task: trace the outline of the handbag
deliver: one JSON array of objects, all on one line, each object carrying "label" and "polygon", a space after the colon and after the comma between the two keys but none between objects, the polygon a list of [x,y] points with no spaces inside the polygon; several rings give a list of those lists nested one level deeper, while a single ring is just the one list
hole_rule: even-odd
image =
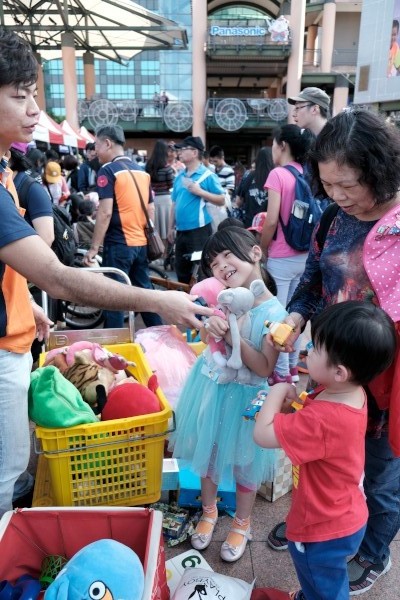
[{"label": "handbag", "polygon": [[160,258],[164,255],[165,247],[163,242],[157,230],[155,229],[153,224],[148,215],[146,207],[144,203],[140,189],[132,173],[128,168],[128,171],[131,176],[136,188],[140,201],[143,212],[145,215],[147,223],[144,230],[147,242],[147,256],[149,261],[151,262]]}]

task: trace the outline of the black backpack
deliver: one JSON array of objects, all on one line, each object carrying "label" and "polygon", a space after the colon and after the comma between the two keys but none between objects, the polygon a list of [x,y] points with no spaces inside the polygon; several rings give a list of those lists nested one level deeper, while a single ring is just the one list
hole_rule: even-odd
[{"label": "black backpack", "polygon": [[[66,210],[52,203],[54,228],[54,240],[51,249],[54,251],[58,258],[64,265],[72,266],[77,247],[71,223],[70,216]],[[25,177],[16,177],[14,181],[18,195],[20,206],[26,209],[28,196],[30,187],[35,183],[39,184],[36,180],[24,173]]]},{"label": "black backpack", "polygon": [[295,198],[290,216],[287,224],[285,226],[280,214],[279,219],[287,244],[297,251],[308,251],[310,246],[311,236],[315,226],[320,220],[325,208],[327,207],[328,201],[324,199],[323,201],[314,196],[308,183],[303,175],[294,167],[290,165],[285,165],[284,168],[288,170],[294,176],[296,181],[295,188]]}]

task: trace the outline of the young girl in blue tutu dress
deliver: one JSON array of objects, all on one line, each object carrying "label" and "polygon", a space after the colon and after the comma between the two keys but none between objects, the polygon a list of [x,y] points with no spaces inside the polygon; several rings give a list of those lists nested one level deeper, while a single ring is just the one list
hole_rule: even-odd
[{"label": "young girl in blue tutu dress", "polygon": [[[276,452],[262,449],[253,442],[254,421],[243,419],[243,412],[260,390],[268,390],[267,378],[274,370],[278,354],[265,338],[268,331],[264,321],[282,321],[288,313],[266,287],[263,293],[256,297],[254,307],[250,310],[251,328],[249,339],[240,338],[241,359],[251,372],[251,384],[242,384],[235,379],[227,383],[221,383],[223,371],[215,362],[208,347],[203,353],[192,368],[181,394],[177,408],[177,428],[171,439],[171,445],[174,449],[174,456],[190,461],[191,469],[201,477],[202,516],[191,539],[192,546],[201,551],[209,545],[218,516],[216,501],[218,484],[223,475],[236,480],[236,514],[228,536],[221,549],[221,559],[231,562],[238,560],[244,553],[247,541],[251,539],[250,518],[257,490],[262,481],[272,479]],[[249,287],[254,280],[263,279],[261,268],[262,252],[251,232],[238,227],[229,227],[215,233],[205,245],[202,256],[202,268],[206,275],[215,277],[228,288]],[[231,341],[228,322],[219,316],[212,316],[206,322],[201,333],[203,340],[208,336],[224,338],[229,345]]]}]

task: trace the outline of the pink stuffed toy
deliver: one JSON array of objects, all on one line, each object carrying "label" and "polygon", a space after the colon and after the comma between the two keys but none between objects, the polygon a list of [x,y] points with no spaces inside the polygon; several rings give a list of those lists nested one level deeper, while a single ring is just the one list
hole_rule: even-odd
[{"label": "pink stuffed toy", "polygon": [[[83,355],[100,366],[108,369],[115,374],[125,369],[129,366],[135,366],[135,363],[126,360],[123,356],[116,354],[110,352],[97,343],[93,343],[88,341],[80,341],[64,347],[53,349],[47,353],[44,365],[53,364],[56,356],[60,359],[61,354],[66,368],[72,366],[75,361],[75,354],[78,352]],[[58,365],[61,371],[63,370],[59,361],[60,366]]]},{"label": "pink stuffed toy", "polygon": [[[197,295],[203,298],[209,307],[214,308],[214,314],[221,317],[226,320],[226,317],[223,311],[218,308],[218,302],[217,298],[219,293],[225,289],[225,286],[214,277],[210,277],[195,284],[191,289],[191,294]],[[209,336],[208,340],[208,344],[214,360],[217,365],[221,367],[225,367],[227,363],[227,354],[225,342],[223,339],[219,338],[219,339]]]}]

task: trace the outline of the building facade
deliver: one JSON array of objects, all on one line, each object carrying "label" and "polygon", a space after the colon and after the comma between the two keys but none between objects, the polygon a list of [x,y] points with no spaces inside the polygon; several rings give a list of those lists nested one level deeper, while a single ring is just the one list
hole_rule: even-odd
[{"label": "building facade", "polygon": [[[305,86],[319,86],[332,96],[334,114],[352,101],[356,71],[362,3],[343,0],[291,0],[257,0],[235,4],[221,0],[138,0],[138,4],[177,22],[186,28],[189,42],[187,50],[143,51],[130,60],[126,66],[95,57],[93,62],[95,84],[88,97],[87,74],[84,58],[76,58],[76,74],[78,90],[78,121],[91,130],[107,122],[118,123],[125,129],[129,145],[149,153],[156,138],[179,139],[190,133],[204,137],[207,146],[218,143],[223,146],[230,161],[241,160],[249,163],[259,147],[267,143],[273,129],[291,118],[286,98],[297,93]],[[57,59],[44,63],[43,69],[47,110],[58,117],[67,116],[63,100],[69,92],[64,87],[63,60]],[[164,92],[168,97],[167,103],[161,101]]]}]

